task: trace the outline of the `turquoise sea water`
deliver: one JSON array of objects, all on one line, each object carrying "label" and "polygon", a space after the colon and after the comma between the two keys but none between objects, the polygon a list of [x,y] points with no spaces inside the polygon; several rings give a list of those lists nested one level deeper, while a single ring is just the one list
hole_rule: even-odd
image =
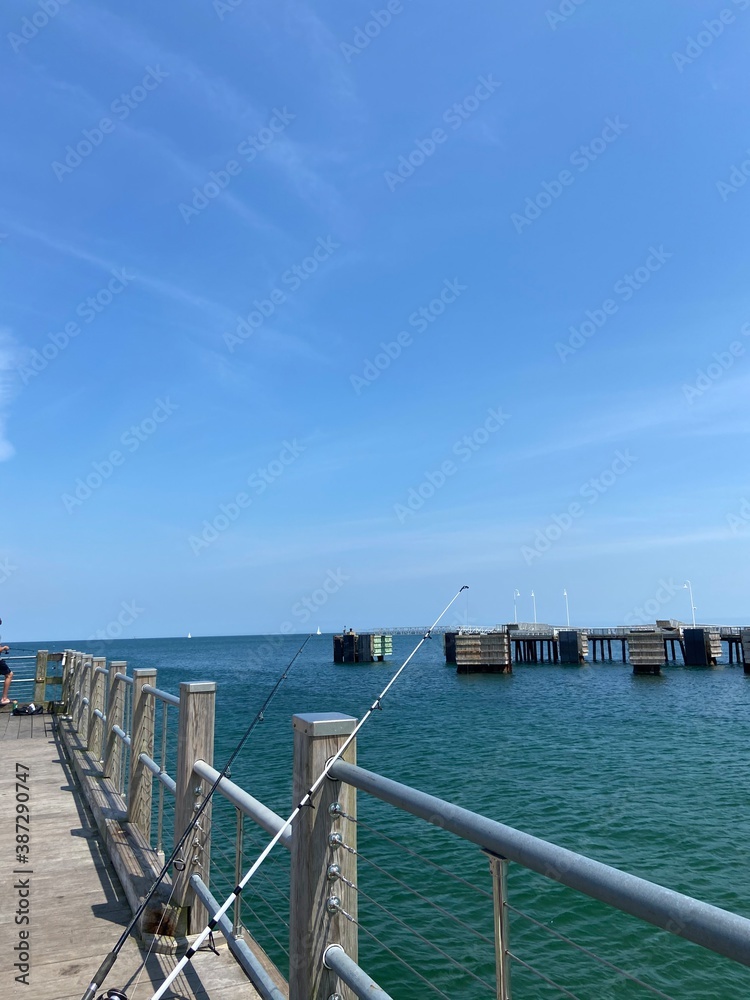
[{"label": "turquoise sea water", "polygon": [[[445,664],[440,636],[424,645],[360,736],[357,756],[363,766],[599,860],[750,917],[750,820],[747,809],[750,732],[750,679],[736,666],[709,670],[666,668],[662,677],[633,677],[630,666],[610,663],[573,667],[516,664],[512,676],[460,676]],[[487,862],[477,848],[360,795],[360,867],[360,962],[398,1000],[440,995],[402,965],[388,947],[450,998],[491,997],[494,978],[492,939],[491,883]],[[750,971],[512,865],[509,877],[510,905],[671,996],[682,998],[744,998],[750,995]],[[394,654],[388,664],[333,665],[331,636],[313,636],[233,770],[232,778],[284,816],[291,811],[291,717],[295,712],[338,711],[361,716],[419,637],[394,636]],[[158,669],[157,686],[176,692],[181,680],[214,679],[217,683],[216,765],[221,766],[303,637],[288,636],[113,641],[95,653]],[[514,913],[510,924],[513,954],[582,999],[654,996]],[[284,914],[288,860],[281,851],[246,904],[245,921],[283,969],[287,933]],[[218,896],[233,884],[229,843],[233,818],[217,808],[213,889]],[[527,1000],[565,995],[514,962],[514,994]],[[455,881],[384,839],[383,834],[459,874],[477,889]],[[440,912],[368,863],[372,861],[443,908]],[[249,832],[246,844],[248,864],[268,838]],[[51,649],[90,648],[84,641],[29,644]],[[412,930],[438,945],[443,954],[431,950]]]}]

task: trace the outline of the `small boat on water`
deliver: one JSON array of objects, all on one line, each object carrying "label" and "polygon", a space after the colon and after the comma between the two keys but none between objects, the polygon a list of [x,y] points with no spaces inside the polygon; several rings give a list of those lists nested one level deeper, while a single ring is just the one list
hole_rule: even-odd
[{"label": "small boat on water", "polygon": [[316,635],[321,635],[322,633],[319,626],[318,626]]},{"label": "small boat on water", "polygon": [[187,635],[187,638],[190,639],[192,638],[190,631]]}]

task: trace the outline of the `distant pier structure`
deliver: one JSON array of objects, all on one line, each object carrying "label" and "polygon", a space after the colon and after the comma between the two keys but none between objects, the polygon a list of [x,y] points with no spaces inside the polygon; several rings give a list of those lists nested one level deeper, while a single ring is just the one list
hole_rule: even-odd
[{"label": "distant pier structure", "polygon": [[357,633],[350,630],[333,637],[333,646],[334,662],[350,664],[361,663],[382,662],[386,656],[391,655],[393,650],[392,641],[392,635],[377,633]]},{"label": "distant pier structure", "polygon": [[444,637],[446,662],[455,663],[458,673],[475,673],[479,672],[506,673],[512,672],[512,666],[509,637],[506,631],[476,632],[468,630],[459,632],[446,632]]},{"label": "distant pier structure", "polygon": [[624,663],[630,662],[635,674],[659,674],[665,664],[682,662],[687,667],[714,667],[722,657],[722,644],[726,642],[728,663],[742,663],[746,674],[750,674],[750,628],[729,626],[688,626],[676,620],[660,620],[649,626],[577,629],[538,624],[511,624],[485,628],[466,628],[445,632],[445,659],[461,673],[489,672],[511,673],[513,663],[535,664],[540,663],[569,664],[615,660],[615,651]]}]

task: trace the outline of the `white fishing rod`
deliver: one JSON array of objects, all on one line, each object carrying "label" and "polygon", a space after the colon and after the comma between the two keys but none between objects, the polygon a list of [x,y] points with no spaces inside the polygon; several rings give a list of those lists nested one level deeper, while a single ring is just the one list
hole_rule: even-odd
[{"label": "white fishing rod", "polygon": [[254,875],[292,824],[302,809],[309,805],[315,793],[325,780],[333,766],[343,755],[375,711],[381,708],[381,702],[425,641],[430,638],[433,630],[460,595],[468,586],[464,585],[452,598],[381,692],[336,753],[327,762],[319,775],[294,809],[284,824],[273,837],[226,900],[204,928],[198,935],[193,944],[179,961],[156,992],[152,995],[151,1000],[159,1000],[188,963],[202,944],[216,928],[220,920],[239,896]]}]

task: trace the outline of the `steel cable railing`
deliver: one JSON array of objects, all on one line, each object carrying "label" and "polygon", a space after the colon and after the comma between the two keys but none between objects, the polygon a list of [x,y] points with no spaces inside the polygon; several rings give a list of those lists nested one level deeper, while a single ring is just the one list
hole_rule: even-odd
[{"label": "steel cable railing", "polygon": [[[352,922],[380,947],[430,989],[445,1000],[453,1000],[449,996],[427,978],[384,942],[373,932],[358,920],[347,914],[348,919]],[[495,992],[493,987],[492,994],[494,996]]]},{"label": "steel cable railing", "polygon": [[[245,927],[250,935],[258,940],[262,947],[268,948],[269,940],[276,946],[276,960],[283,956],[288,963],[289,955],[288,937],[289,933],[288,908],[289,904],[289,890],[280,884],[281,875],[289,885],[289,864],[274,858],[270,870],[278,873],[275,879],[267,869],[258,873],[258,877],[236,903],[234,926],[238,934]],[[236,835],[228,830],[231,824],[224,822],[226,816],[213,815],[211,830],[212,858],[211,884],[228,890],[236,883],[236,872],[254,852],[253,838],[245,832],[242,846],[238,842]],[[280,905],[285,901],[287,906],[286,913],[281,912]],[[259,928],[268,936],[265,942]],[[221,813],[227,813],[229,809],[222,809]]]},{"label": "steel cable railing", "polygon": [[[381,856],[375,861],[361,850],[342,842],[339,846],[355,856],[380,876],[430,907],[462,930],[465,936],[480,941],[491,949],[495,942],[449,910],[422,892],[394,873],[389,860],[384,860]],[[531,926],[545,931],[568,950],[579,952],[611,972],[624,984],[629,983],[662,1000],[674,1000],[669,995],[621,966],[597,955],[595,951],[582,945],[517,908],[506,903],[509,913],[528,922]],[[397,852],[404,853],[416,862],[428,865],[433,871],[486,898],[492,898],[492,894],[397,839],[384,833],[371,824],[339,809],[335,812],[342,820],[356,825],[361,831]],[[453,966],[461,969],[485,987],[494,989],[487,981],[424,936],[413,930],[413,926],[388,907],[382,905],[374,895],[342,877],[341,881],[357,892],[358,897],[387,917],[388,921],[398,926],[436,952]],[[517,967],[545,983],[558,994],[579,1000],[573,989],[559,981],[561,977],[548,969],[546,973],[508,949],[507,955]],[[388,947],[381,931],[377,927],[380,937],[370,932],[366,924],[372,922],[363,918],[361,913],[356,924],[393,957],[402,960],[397,950]],[[413,974],[417,974],[413,966],[403,961]],[[358,881],[363,880],[361,871]],[[433,983],[437,990],[441,987]]]},{"label": "steel cable railing", "polygon": [[576,995],[544,974],[530,964],[524,961],[511,952],[508,952],[509,957],[514,961],[562,994],[574,1000],[582,1000]]},{"label": "steel cable railing", "polygon": [[[153,739],[155,762],[163,775],[172,776],[176,773],[177,755],[177,719],[179,715],[179,697],[144,684],[143,693],[154,701],[154,716]],[[156,831],[156,850],[164,854],[164,844],[171,845],[174,840],[174,824],[175,802],[174,793],[158,779],[156,793],[152,800],[152,824]],[[171,793],[165,797],[165,790]]]},{"label": "steel cable railing", "polygon": [[664,1000],[675,1000],[672,997],[635,976],[619,966],[607,960],[562,934],[558,931],[539,921],[510,904],[506,904],[509,911],[520,917],[571,947],[577,950],[626,979],[635,983],[639,986]]},{"label": "steel cable railing", "polygon": [[[355,856],[385,883],[397,886],[399,896],[408,896],[427,906],[437,914],[445,933],[450,926],[458,929],[460,941],[466,949],[468,942],[478,942],[488,957],[494,954],[494,939],[469,922],[456,916],[454,912],[419,890],[389,869],[386,862],[375,861],[358,847],[353,847],[342,838],[336,846]],[[425,956],[431,954],[440,956],[446,970],[451,968],[459,973],[466,984],[467,978],[474,981],[476,987],[495,996],[495,986],[471,967],[433,940],[415,930],[413,924],[379,901],[372,892],[363,888],[361,870],[357,885],[339,874],[340,881],[351,888],[373,913],[377,911],[387,918],[387,923],[401,934],[406,933],[424,946],[425,962],[434,968],[434,962]],[[430,869],[450,878],[465,892],[466,888],[486,900],[493,898],[491,893],[426,857],[418,851],[383,833],[369,823],[349,815],[342,810],[334,808],[333,813],[342,820],[356,825],[362,832],[376,837],[386,849],[397,848],[405,853],[411,863],[412,875],[422,862]],[[398,946],[390,947],[382,937],[389,937],[379,930],[379,936],[369,929],[361,912],[356,919],[341,908],[342,914],[361,928],[389,954],[423,982],[427,983],[439,995],[446,995],[440,987],[423,976],[399,953]]]},{"label": "steel cable railing", "polygon": [[[489,983],[474,972],[416,930],[392,911],[350,881],[342,878],[341,880],[366,900],[377,908],[414,937],[421,941],[455,967],[475,980],[492,992],[496,989],[494,985]],[[492,946],[492,940],[479,935]],[[350,915],[346,915],[350,919],[354,920]]]},{"label": "steel cable railing", "polygon": [[494,947],[494,941],[471,926],[434,901],[389,872],[381,866],[366,857],[360,851],[341,845],[346,849],[352,851],[361,860],[424,902],[445,917],[450,920],[469,933]]},{"label": "steel cable railing", "polygon": [[352,817],[340,811],[340,817],[356,824],[370,833],[434,869],[439,871],[454,881],[471,889],[478,894],[492,901],[492,893],[478,886],[459,875],[422,854],[410,848],[379,830],[361,819]]}]

